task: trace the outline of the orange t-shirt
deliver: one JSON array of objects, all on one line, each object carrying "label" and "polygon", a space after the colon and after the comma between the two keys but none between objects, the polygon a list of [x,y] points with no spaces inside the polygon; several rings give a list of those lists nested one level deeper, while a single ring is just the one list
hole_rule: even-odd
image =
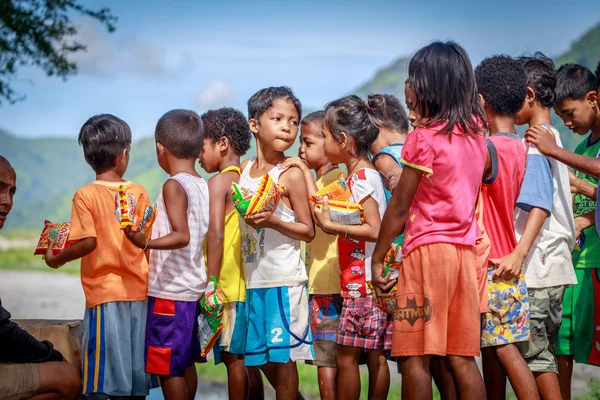
[{"label": "orange t-shirt", "polygon": [[124,235],[115,214],[115,194],[120,184],[137,199],[141,193],[147,194],[143,186],[130,182],[118,182],[97,181],[85,186],[76,192],[73,199],[70,236],[68,240],[75,241],[90,237],[96,238],[97,244],[96,249],[81,259],[81,280],[86,299],[86,309],[99,304],[116,301],[134,301],[147,300],[148,264],[143,251],[131,243]]}]

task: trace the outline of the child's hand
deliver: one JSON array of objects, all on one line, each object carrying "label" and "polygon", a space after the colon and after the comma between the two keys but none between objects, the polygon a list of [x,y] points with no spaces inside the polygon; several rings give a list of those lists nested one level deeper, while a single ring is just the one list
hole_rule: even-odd
[{"label": "child's hand", "polygon": [[399,181],[400,177],[401,176],[399,176],[393,172],[390,172],[387,176],[388,185],[388,189],[390,193],[394,193],[393,192]]},{"label": "child's hand", "polygon": [[390,293],[391,288],[397,283],[397,279],[389,279],[389,272],[384,278],[383,273],[383,265],[381,262],[371,263],[371,270],[372,274],[371,283],[376,293],[377,299],[383,298],[390,297],[394,295],[393,293]]},{"label": "child's hand", "polygon": [[327,195],[323,199],[322,207],[314,206],[314,215],[315,223],[322,229],[327,232],[329,228],[332,224],[332,222],[328,205],[328,199]]},{"label": "child's hand", "polygon": [[521,271],[521,270],[525,256],[521,255],[518,251],[513,251],[508,255],[499,259],[490,259],[491,262],[496,264],[499,266],[494,273],[495,278],[512,279],[518,277]]},{"label": "child's hand", "polygon": [[570,190],[572,194],[578,194],[578,190],[580,185],[581,185],[582,181],[579,177],[578,179],[575,174],[570,170],[569,171]]},{"label": "child's hand", "polygon": [[124,230],[124,233],[127,238],[128,239],[135,245],[139,248],[143,249],[146,248],[147,244],[145,229],[146,228],[144,228],[137,232],[134,232],[131,228],[131,226],[127,226]]},{"label": "child's hand", "polygon": [[261,212],[248,217],[244,220],[247,224],[256,229],[273,228],[274,224],[275,217],[274,217],[272,212]]},{"label": "child's hand", "polygon": [[558,148],[555,137],[551,129],[545,126],[540,125],[536,125],[531,127],[526,131],[525,136],[527,142],[536,146],[539,151],[543,154],[547,156],[552,154],[554,150]]},{"label": "child's hand", "polygon": [[299,157],[290,157],[278,164],[279,170],[283,170],[287,169],[291,167],[297,167],[303,170],[308,168],[305,162]]},{"label": "child's hand", "polygon": [[45,259],[46,264],[51,268],[56,269],[62,266],[62,264],[57,263],[56,260],[57,256],[54,253],[52,249],[54,244],[55,244],[55,241],[50,240],[49,243],[48,249],[46,250]]}]

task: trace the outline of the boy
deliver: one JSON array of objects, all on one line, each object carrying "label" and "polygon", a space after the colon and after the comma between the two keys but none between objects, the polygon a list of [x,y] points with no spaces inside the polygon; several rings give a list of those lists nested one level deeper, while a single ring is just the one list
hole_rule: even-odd
[{"label": "boy", "polygon": [[[320,394],[323,399],[337,399],[336,385],[337,377],[336,348],[337,331],[343,300],[341,296],[340,273],[338,258],[337,236],[327,234],[317,226],[313,242],[306,245],[306,264],[308,271],[309,309],[309,316],[315,354],[315,360],[306,360],[307,364],[316,365],[318,369],[318,378]],[[308,193],[314,193],[338,179],[343,172],[338,166],[331,163],[325,155],[323,146],[324,142],[322,134],[322,121],[325,115],[325,111],[317,111],[308,115],[302,120],[300,136],[301,142],[298,158],[290,158],[283,163],[282,168],[296,166],[302,170],[308,189]],[[317,178],[316,184],[312,174],[311,169],[315,171]]]},{"label": "boy", "polygon": [[[572,260],[578,283],[565,291],[563,305],[564,311],[557,344],[557,354],[559,354],[559,374],[561,382],[561,391],[564,399],[569,399],[573,362],[588,363],[591,351],[594,347],[594,325],[593,321],[594,303],[594,270],[600,267],[598,255],[600,251],[600,240],[597,232],[593,226],[593,213],[596,207],[596,202],[580,193],[575,196],[574,209],[576,233],[579,237],[578,243],[580,250],[574,250]],[[557,71],[556,100],[554,108],[567,127],[577,134],[584,135],[591,130],[591,134],[577,147],[573,155],[561,149],[553,150],[553,146],[545,146],[540,142],[542,148],[550,147],[550,154],[573,166],[586,170],[587,160],[575,155],[597,158],[600,151],[600,112],[598,108],[597,82],[592,72],[585,67],[575,64],[566,64]],[[581,180],[575,185],[578,193],[584,186],[581,182],[597,186],[598,179],[581,171],[575,171],[577,178]],[[532,129],[527,133],[530,138],[541,129]],[[558,141],[558,133],[554,131],[554,136]]]},{"label": "boy", "polygon": [[246,301],[248,330],[245,361],[245,366],[260,366],[273,384],[278,399],[295,398],[298,390],[298,376],[295,360],[314,359],[312,339],[308,324],[308,297],[306,287],[307,276],[300,252],[300,241],[311,241],[315,235],[308,200],[308,193],[302,171],[295,167],[282,172],[277,165],[286,159],[284,153],[296,140],[301,113],[301,104],[288,87],[269,87],[254,94],[248,101],[248,109],[250,128],[256,139],[257,157],[243,162],[239,185],[255,193],[263,175],[268,173],[274,182],[284,186],[285,192],[274,213],[259,213],[245,219],[241,226],[241,243],[243,267],[247,290]]},{"label": "boy", "polygon": [[149,375],[145,373],[143,344],[145,340],[147,305],[148,265],[145,255],[133,244],[126,240],[115,214],[115,194],[121,184],[136,198],[147,192],[139,185],[122,179],[128,166],[131,142],[131,132],[129,126],[122,120],[112,115],[105,114],[92,117],[81,128],[78,141],[83,147],[85,159],[96,173],[96,180],[80,189],[74,194],[71,218],[70,240],[74,243],[58,255],[54,255],[50,249],[46,254],[46,264],[52,268],[58,268],[68,262],[81,258],[81,279],[86,301],[83,340],[83,395],[98,393],[115,398],[140,397],[148,395],[151,383]]},{"label": "boy", "polygon": [[[527,170],[518,205],[519,209],[516,214],[516,232],[521,241],[526,240],[530,223],[542,223],[542,228],[535,240],[534,245],[528,253],[524,251],[520,253],[518,260],[524,262],[523,266],[531,305],[531,341],[518,346],[534,374],[541,396],[545,399],[560,399],[560,388],[557,373],[562,376],[555,353],[555,342],[561,322],[563,293],[567,287],[577,284],[577,280],[569,261],[575,242],[575,230],[570,192],[569,175],[567,167],[553,159],[545,158],[534,146],[528,146]],[[525,104],[514,119],[519,125],[526,124],[530,127],[543,125],[554,131],[557,146],[562,146],[558,132],[551,125],[550,109],[555,103],[556,75],[553,62],[539,53],[532,57],[524,57],[520,59],[526,70],[528,80],[527,97]],[[533,206],[547,211],[548,217],[535,218]]]},{"label": "boy", "polygon": [[[255,398],[254,393],[248,393],[250,387],[262,386],[260,372],[253,368],[247,371],[244,365],[244,357],[246,342],[245,300],[246,296],[244,279],[241,259],[239,219],[231,198],[231,183],[238,183],[241,172],[239,168],[241,158],[249,149],[251,135],[247,120],[241,112],[232,108],[223,108],[216,110],[210,110],[201,116],[204,127],[204,140],[200,160],[201,167],[208,173],[219,172],[208,180],[208,186],[210,197],[210,215],[208,235],[206,243],[208,275],[217,277],[225,297],[224,312],[224,320],[228,321],[213,351],[216,364],[224,362],[227,368],[229,399],[238,399]],[[256,382],[249,385],[248,378]]]},{"label": "boy", "polygon": [[[525,100],[527,81],[524,68],[518,61],[506,56],[494,56],[483,61],[475,70],[477,85],[489,126],[488,151],[481,192],[483,204],[483,224],[490,241],[488,277],[489,310],[482,315],[482,337],[481,342],[487,398],[505,398],[506,376],[507,374],[518,398],[538,399],[534,377],[519,352],[515,343],[529,339],[529,305],[520,261],[512,270],[506,270],[507,262],[516,250],[523,246],[530,246],[533,240],[517,242],[514,226],[514,211],[525,174],[526,152],[522,142],[516,133],[513,120],[514,116],[521,108]],[[535,230],[529,237],[537,235]],[[546,214],[542,211],[542,221]],[[496,357],[503,370],[496,362]]]},{"label": "boy", "polygon": [[146,371],[161,376],[161,386],[165,398],[185,400],[195,397],[197,381],[194,361],[200,361],[196,321],[199,311],[199,301],[208,286],[203,251],[204,240],[208,230],[209,211],[208,188],[206,181],[195,172],[195,164],[203,145],[203,128],[201,119],[195,112],[186,110],[171,110],[159,119],[155,130],[156,152],[159,165],[170,177],[164,184],[156,202],[157,216],[152,229],[151,240],[147,240],[144,230],[134,233],[129,226],[124,233],[136,246],[149,252],[148,312],[145,345]]}]

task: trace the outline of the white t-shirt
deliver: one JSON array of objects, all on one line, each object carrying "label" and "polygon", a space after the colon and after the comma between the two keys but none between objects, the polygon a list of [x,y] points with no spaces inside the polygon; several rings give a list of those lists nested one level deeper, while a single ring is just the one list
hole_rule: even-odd
[{"label": "white t-shirt", "polygon": [[[571,253],[575,244],[575,230],[569,176],[567,166],[552,158],[547,158],[540,153],[538,149],[531,145],[525,144],[527,148],[527,166],[515,214],[515,228],[517,240],[520,240],[525,228],[531,206],[543,208],[550,212],[524,261],[523,267],[527,286],[531,288],[544,288],[562,285],[569,286],[578,284],[571,260]],[[540,187],[539,181],[544,181],[549,184],[552,195],[552,202],[550,207],[540,191],[535,192],[536,188]],[[558,146],[562,147],[559,132],[550,126],[553,132]]]},{"label": "white t-shirt", "polygon": [[[268,228],[257,230],[241,219],[240,223],[241,239],[241,253],[247,289],[294,286],[307,282],[308,278],[304,263],[301,258],[300,241],[289,237],[273,229]],[[253,158],[247,164],[240,178],[239,185],[254,194],[263,176],[255,178],[250,177],[250,169],[257,158]],[[295,213],[281,199],[273,215],[284,222],[296,222]],[[282,172],[277,166],[267,172],[276,184]]]},{"label": "white t-shirt", "polygon": [[[173,250],[150,250],[150,254],[148,278],[148,296],[180,301],[196,301],[200,299],[206,290],[207,280],[207,274],[204,255],[204,242],[208,231],[209,215],[209,198],[208,185],[203,178],[184,173],[180,173],[170,178],[181,184],[187,194],[188,202],[187,212],[190,235],[189,244],[184,248]],[[172,232],[165,206],[162,189],[157,200],[157,216],[152,231],[152,239],[165,236]]]}]

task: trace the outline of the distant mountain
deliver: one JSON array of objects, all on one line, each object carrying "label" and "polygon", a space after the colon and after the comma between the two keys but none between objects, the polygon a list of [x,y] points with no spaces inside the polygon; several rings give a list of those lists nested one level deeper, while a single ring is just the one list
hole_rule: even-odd
[{"label": "distant mountain", "polygon": [[[364,98],[371,93],[383,93],[396,95],[404,105],[404,83],[407,78],[408,63],[410,59],[407,57],[400,57],[387,67],[381,69],[376,72],[373,78],[363,84],[351,92]],[[566,63],[579,63],[595,71],[597,65],[600,59],[600,22],[598,24],[585,33],[571,45],[570,49],[565,53],[554,58],[556,66],[558,67]],[[582,138],[574,134],[566,128],[560,119],[553,112],[553,121],[555,125],[560,132],[562,141],[565,147],[573,150]]]}]

